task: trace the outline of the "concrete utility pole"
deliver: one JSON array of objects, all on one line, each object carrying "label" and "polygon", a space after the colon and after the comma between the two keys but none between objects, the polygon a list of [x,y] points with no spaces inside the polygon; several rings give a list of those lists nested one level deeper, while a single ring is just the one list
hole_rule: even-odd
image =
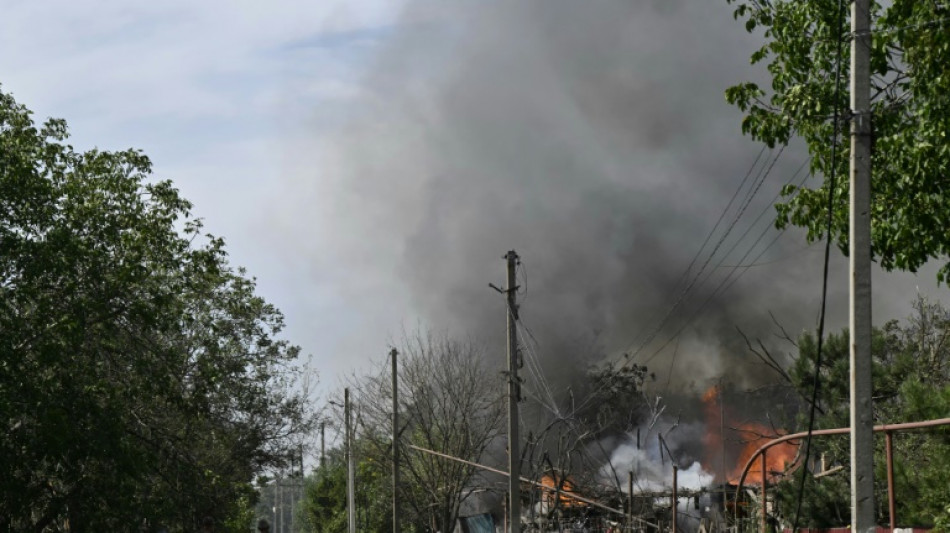
[{"label": "concrete utility pole", "polygon": [[392,520],[393,522],[393,532],[397,533],[401,532],[399,514],[399,487],[400,483],[399,478],[399,430],[398,385],[397,362],[398,351],[394,347],[390,353],[391,357],[392,371],[392,462],[393,510]]},{"label": "concrete utility pole", "polygon": [[861,533],[874,532],[873,456],[872,378],[871,371],[871,253],[870,218],[871,140],[870,79],[870,0],[854,0],[851,9],[851,76],[850,91],[852,118],[851,125],[850,182],[850,224],[849,247],[851,277],[850,284],[850,381],[851,470],[852,532]]},{"label": "concrete utility pole", "polygon": [[516,299],[517,286],[516,281],[516,270],[519,260],[517,253],[513,250],[505,255],[507,270],[507,285],[505,290],[507,299],[508,367],[508,404],[509,418],[508,422],[509,474],[509,499],[510,533],[520,533],[520,459],[518,403],[520,399],[520,382],[518,376],[519,361],[517,328],[518,310]]},{"label": "concrete utility pole", "polygon": [[356,533],[355,490],[355,473],[352,441],[350,393],[349,388],[345,388],[344,393],[345,451],[347,465],[347,502],[348,524],[348,533]]}]

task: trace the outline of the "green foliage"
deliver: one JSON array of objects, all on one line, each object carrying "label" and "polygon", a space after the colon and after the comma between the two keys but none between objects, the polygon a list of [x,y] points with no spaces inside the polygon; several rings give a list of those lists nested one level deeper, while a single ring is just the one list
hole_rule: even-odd
[{"label": "green foliage", "polygon": [[[872,33],[871,56],[872,84],[872,250],[883,268],[915,271],[931,258],[950,256],[950,202],[946,169],[950,167],[950,101],[946,97],[950,90],[950,9],[945,2],[895,0],[891,2],[871,1]],[[747,31],[763,34],[766,43],[752,54],[751,63],[765,63],[771,79],[771,87],[763,88],[754,83],[741,83],[726,90],[726,99],[746,113],[741,126],[744,133],[770,146],[787,143],[794,136],[804,140],[812,157],[811,172],[826,177],[822,186],[815,189],[786,186],[786,202],[778,205],[777,226],[795,225],[807,228],[809,241],[819,240],[825,233],[828,178],[832,173],[833,109],[837,107],[844,122],[849,109],[850,3],[836,0],[726,0],[735,6],[734,18],[743,20]],[[833,236],[844,253],[848,251],[848,173],[849,143],[844,139],[838,141]],[[950,271],[950,263],[939,270],[938,279],[945,282]],[[835,81],[842,82],[835,100]],[[840,78],[835,78],[840,53]],[[847,123],[839,130],[847,137]]]},{"label": "green foliage", "polygon": [[934,527],[933,531],[936,533],[946,533],[950,532],[950,505],[947,505],[942,511],[942,512],[935,517],[934,523]]},{"label": "green foliage", "polygon": [[0,529],[24,530],[78,530],[118,531],[131,529],[133,524],[165,524],[173,530],[191,529],[203,515],[213,515],[219,524],[245,516],[255,494],[248,484],[260,468],[284,463],[291,435],[304,424],[302,397],[287,392],[292,375],[289,366],[299,349],[275,338],[284,323],[279,312],[254,294],[254,282],[228,265],[222,239],[202,234],[200,221],[190,216],[190,204],[166,181],[150,180],[151,161],[137,150],[76,152],[66,141],[66,122],[52,119],[37,128],[28,110],[0,91],[0,432]]},{"label": "green foliage", "polygon": [[[839,527],[850,523],[850,494],[847,473],[840,475],[829,476],[824,478],[816,479],[809,474],[806,478],[805,485],[806,497],[802,503],[801,514],[802,520],[800,526],[812,528],[828,528]],[[784,516],[791,520],[794,515],[797,503],[798,489],[804,471],[800,469],[789,479],[779,484],[776,488],[775,493],[776,501]]]},{"label": "green foliage", "polygon": [[300,515],[306,531],[314,533],[327,533],[345,531],[347,527],[346,494],[346,465],[341,457],[336,460],[331,461],[306,480],[304,498]]},{"label": "green foliage", "polygon": [[[946,417],[950,409],[950,312],[938,304],[919,298],[915,304],[916,313],[903,324],[893,321],[873,331],[872,347],[874,390],[874,419],[876,425],[928,420]],[[950,427],[931,430],[893,433],[897,523],[907,525],[929,525],[941,513],[950,489]],[[812,442],[813,457],[825,456],[828,468],[843,467],[835,473],[819,478],[808,477],[802,509],[802,527],[837,527],[849,522],[849,439],[845,436],[815,438]],[[827,336],[823,349],[816,429],[849,427],[849,340],[847,331]],[[799,341],[799,357],[788,373],[802,397],[810,399],[817,352],[815,337],[806,334]],[[878,523],[887,523],[886,463],[884,436],[877,433],[875,448],[875,493]],[[795,514],[799,472],[793,480],[785,480],[777,489],[782,515],[790,520]],[[803,415],[799,430],[803,431],[807,421]]]},{"label": "green foliage", "polygon": [[[299,515],[303,530],[309,533],[336,533],[347,529],[346,491],[346,466],[341,452],[335,451],[325,466],[319,469],[306,480],[304,497]],[[357,483],[355,495],[357,527],[359,531],[379,533],[392,533],[392,515],[390,483],[390,471],[384,465],[365,457],[356,464],[356,475]],[[407,532],[416,531],[410,523],[403,523],[403,530]]]}]

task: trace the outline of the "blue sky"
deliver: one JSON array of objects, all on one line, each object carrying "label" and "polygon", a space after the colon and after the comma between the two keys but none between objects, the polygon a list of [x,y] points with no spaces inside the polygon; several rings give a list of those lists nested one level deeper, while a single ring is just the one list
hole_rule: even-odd
[{"label": "blue sky", "polygon": [[[361,75],[401,14],[398,2],[292,0],[261,2],[163,0],[159,2],[99,1],[15,1],[5,3],[0,23],[0,84],[42,119],[52,116],[66,118],[76,148],[142,149],[153,159],[155,178],[173,179],[211,232],[226,237],[233,262],[258,277],[260,292],[284,311],[288,319],[287,337],[311,354],[324,382],[334,383],[335,375],[353,369],[353,352],[386,351],[385,332],[397,329],[400,319],[376,325],[365,309],[357,310],[340,282],[348,277],[348,267],[329,260],[315,266],[294,253],[294,244],[273,234],[295,224],[291,219],[278,221],[282,199],[274,193],[281,174],[292,170],[300,150],[317,150],[309,141],[334,130],[359,92]],[[367,321],[382,332],[370,337],[350,332],[367,327]],[[300,233],[318,235],[333,228],[311,228]],[[350,352],[350,358],[328,356]],[[315,213],[326,206],[311,205]]]}]

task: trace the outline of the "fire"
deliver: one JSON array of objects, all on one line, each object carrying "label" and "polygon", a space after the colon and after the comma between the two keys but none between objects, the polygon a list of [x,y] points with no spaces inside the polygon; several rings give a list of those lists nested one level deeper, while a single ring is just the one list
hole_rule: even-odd
[{"label": "fire", "polygon": [[703,465],[704,469],[715,474],[715,482],[724,483],[723,472],[726,468],[726,461],[723,448],[724,439],[722,432],[724,428],[721,405],[719,401],[720,393],[719,387],[713,386],[706,391],[702,398],[706,421],[706,429],[703,439],[705,454]]},{"label": "fire", "polygon": [[[721,389],[715,385],[704,393],[703,398],[706,421],[706,431],[703,439],[706,455],[703,466],[707,471],[715,473],[717,483],[737,483],[747,462],[760,447],[776,436],[776,430],[758,423],[737,424],[729,421],[729,413],[720,400]],[[766,474],[770,482],[775,480],[788,469],[797,456],[798,446],[788,441],[769,448],[766,453]],[[754,485],[762,485],[763,479],[761,459],[757,458],[747,474],[746,483]],[[732,447],[741,446],[741,449],[731,449],[722,433],[733,429],[735,437],[730,436],[729,440],[740,440],[742,444],[734,443]],[[784,434],[783,430],[778,430],[778,434]],[[726,442],[727,449],[722,449]]]},{"label": "fire", "polygon": [[[729,475],[729,482],[737,483],[747,462],[759,448],[773,438],[774,430],[761,424],[750,423],[742,425],[738,429],[743,436],[744,446],[734,467]],[[770,448],[765,452],[766,464],[766,472],[769,482],[773,482],[789,468],[797,456],[798,446],[790,442],[784,442]],[[750,469],[745,482],[754,485],[762,485],[763,479],[761,457],[757,457]]]},{"label": "fire", "polygon": [[[560,505],[564,507],[581,506],[586,506],[586,504],[575,499],[571,496],[575,495],[573,483],[568,476],[560,479],[560,493],[558,497]],[[541,477],[540,483],[547,488],[543,497],[548,505],[553,505],[557,486],[554,476],[549,474]]]}]

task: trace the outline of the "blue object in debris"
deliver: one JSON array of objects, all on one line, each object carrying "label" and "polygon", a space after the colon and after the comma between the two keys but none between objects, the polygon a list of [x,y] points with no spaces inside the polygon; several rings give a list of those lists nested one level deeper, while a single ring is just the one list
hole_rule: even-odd
[{"label": "blue object in debris", "polygon": [[494,520],[491,514],[487,513],[468,517],[464,517],[460,519],[463,533],[495,533],[495,527]]}]

